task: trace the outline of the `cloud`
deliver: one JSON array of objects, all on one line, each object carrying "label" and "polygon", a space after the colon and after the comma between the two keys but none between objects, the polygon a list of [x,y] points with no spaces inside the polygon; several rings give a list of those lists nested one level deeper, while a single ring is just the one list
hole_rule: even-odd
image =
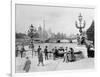
[{"label": "cloud", "polygon": [[86,19],[86,27],[85,29],[89,27],[94,17],[94,10],[92,9],[87,9],[71,8],[67,8],[53,7],[49,7],[33,6],[17,5],[16,8],[16,31],[23,32],[25,32],[30,25],[31,24],[35,25],[36,26],[40,24],[42,27],[43,25],[43,20],[45,20],[46,29],[48,30],[50,29],[54,32],[61,32],[61,33],[63,32],[67,34],[73,33],[77,33],[78,31],[76,27],[75,26],[75,21],[78,20],[78,16],[81,11],[82,14],[85,21]]}]

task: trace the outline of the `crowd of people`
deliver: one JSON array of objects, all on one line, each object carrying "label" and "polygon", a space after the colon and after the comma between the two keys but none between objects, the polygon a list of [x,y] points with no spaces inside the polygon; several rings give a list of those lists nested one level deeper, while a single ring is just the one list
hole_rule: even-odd
[{"label": "crowd of people", "polygon": [[[50,51],[48,50],[48,46],[45,46],[44,51],[42,49],[40,45],[39,45],[36,52],[35,53],[37,52],[38,64],[37,65],[38,67],[41,63],[43,67],[44,65],[44,59],[47,60],[49,60],[49,54],[52,54],[53,56],[52,55],[53,59],[54,60],[55,60],[60,57],[62,57],[64,63],[65,62],[71,62],[75,61],[74,49],[73,48],[69,48],[67,47],[64,49],[63,47],[57,48],[56,46]],[[25,65],[23,69],[24,70],[27,72],[29,71],[31,63],[31,59],[30,61],[29,57],[27,57],[29,55],[26,55],[26,59]],[[18,46],[16,44],[16,57],[18,57],[18,53],[19,51],[22,59],[23,57],[23,53],[26,53],[26,51],[23,45],[21,49],[22,50],[18,50]]]},{"label": "crowd of people", "polygon": [[[37,50],[34,51],[35,53],[36,56],[37,54],[38,62],[37,66],[39,66],[41,63],[43,67],[44,65],[44,60],[49,60],[50,55],[52,54],[53,60],[55,60],[59,58],[59,57],[63,59],[63,62],[67,62],[65,63],[70,62],[76,61],[75,52],[74,54],[74,50],[71,46],[70,48],[66,47],[65,48],[61,47],[56,47],[56,46],[50,50],[49,51],[49,47],[46,45],[44,49],[39,45],[37,49]],[[22,44],[20,51],[17,44],[16,47],[16,49],[15,56],[18,57],[19,52],[21,56],[21,58],[26,57],[26,61],[23,69],[24,71],[28,72],[30,68],[31,63],[31,59],[30,61],[29,57],[27,57],[29,55],[26,55],[27,50],[25,50],[25,46]],[[84,43],[86,44],[87,52],[87,56],[89,57],[93,56],[91,57],[94,57],[94,50],[90,48],[93,48],[93,46],[91,47],[90,43],[88,46],[87,43],[84,42],[85,41],[84,38],[82,38],[83,40],[81,41],[82,45]],[[32,46],[29,46],[29,50],[31,48],[32,49],[33,48],[34,50],[34,46],[32,43]],[[78,38],[78,42],[80,45],[80,40]],[[32,58],[33,56],[33,49],[32,51]]]},{"label": "crowd of people", "polygon": [[[71,46],[70,48],[68,47],[62,48],[64,47],[56,47],[56,46],[50,50],[49,51],[49,47],[46,45],[44,49],[39,45],[37,49],[35,50],[34,50],[34,46],[32,42],[30,46],[29,44],[29,49],[32,49],[32,59],[33,57],[33,52],[35,52],[35,55],[37,55],[38,61],[37,67],[38,66],[39,66],[41,63],[43,67],[45,64],[44,65],[44,60],[49,60],[51,53],[52,55],[53,60],[55,60],[59,58],[62,58],[64,63],[65,61],[67,63],[68,62],[72,62],[76,61],[75,52],[74,54],[74,50]],[[29,57],[27,56],[29,55],[26,55],[27,50],[25,50],[25,47],[22,43],[22,46],[20,50],[19,49],[17,44],[16,46],[16,50],[15,55],[17,58],[19,53],[21,56],[21,58],[26,57],[26,61],[23,69],[25,72],[29,72],[30,67],[31,63],[31,61]],[[78,45],[82,44],[81,45],[85,44],[83,45],[86,45],[87,51],[87,56],[89,57],[93,56],[91,57],[94,57],[94,50],[90,48],[93,48],[93,46],[91,47],[90,43],[89,46],[86,42],[85,37],[81,37],[79,36],[77,37]]]}]

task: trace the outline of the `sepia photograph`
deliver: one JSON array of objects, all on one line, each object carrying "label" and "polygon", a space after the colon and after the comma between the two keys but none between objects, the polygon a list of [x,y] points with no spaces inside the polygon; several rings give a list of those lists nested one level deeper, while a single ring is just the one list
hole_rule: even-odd
[{"label": "sepia photograph", "polygon": [[38,72],[53,71],[72,70],[92,69],[94,69],[95,61],[94,62],[95,54],[95,31],[94,8],[85,7],[57,6],[43,5],[25,4],[15,4],[15,51],[11,51],[15,53],[15,73],[27,73]]}]

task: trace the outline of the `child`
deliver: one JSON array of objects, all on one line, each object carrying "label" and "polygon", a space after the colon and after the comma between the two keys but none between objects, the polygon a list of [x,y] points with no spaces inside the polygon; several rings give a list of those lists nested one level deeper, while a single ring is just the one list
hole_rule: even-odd
[{"label": "child", "polygon": [[26,57],[27,61],[26,59],[25,65],[23,69],[25,72],[29,72],[31,61],[30,62],[29,57]]}]

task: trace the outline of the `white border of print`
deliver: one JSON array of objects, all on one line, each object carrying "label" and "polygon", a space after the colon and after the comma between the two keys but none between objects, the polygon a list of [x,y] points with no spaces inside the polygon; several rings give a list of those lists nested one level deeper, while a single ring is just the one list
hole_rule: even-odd
[{"label": "white border of print", "polygon": [[27,76],[25,77],[34,76],[41,76],[46,77],[49,73],[49,76],[52,76],[52,73],[54,77],[55,75],[53,74],[59,74],[57,76],[59,77],[63,75],[64,75],[64,73],[69,73],[68,75],[68,76],[69,77],[70,75],[69,74],[72,74],[73,72],[73,74],[76,73],[77,73],[77,75],[80,73],[84,72],[88,72],[93,71],[91,72],[95,71],[90,69],[86,70],[88,69],[84,70],[79,71],[81,70],[69,70],[61,71],[45,72],[47,73],[43,72],[39,72],[25,73],[15,73],[15,51],[14,53],[15,49],[15,4],[25,4],[40,5],[55,6],[61,6],[65,7],[63,6],[72,7],[76,7],[81,8],[79,7],[84,8],[91,8],[95,9],[94,6],[80,5],[72,4],[74,5],[62,3],[55,3],[41,2],[38,3],[32,0],[24,0],[26,1],[22,0],[13,0],[12,3],[12,8],[11,6],[12,10],[12,17],[11,15],[12,19],[11,17],[12,24],[11,31],[12,29],[11,33],[12,37],[11,36],[12,42],[11,43],[12,47],[11,45],[12,49],[12,53],[11,51],[12,59],[11,57],[12,63],[12,72],[11,70],[12,76],[16,77],[20,77]]}]

